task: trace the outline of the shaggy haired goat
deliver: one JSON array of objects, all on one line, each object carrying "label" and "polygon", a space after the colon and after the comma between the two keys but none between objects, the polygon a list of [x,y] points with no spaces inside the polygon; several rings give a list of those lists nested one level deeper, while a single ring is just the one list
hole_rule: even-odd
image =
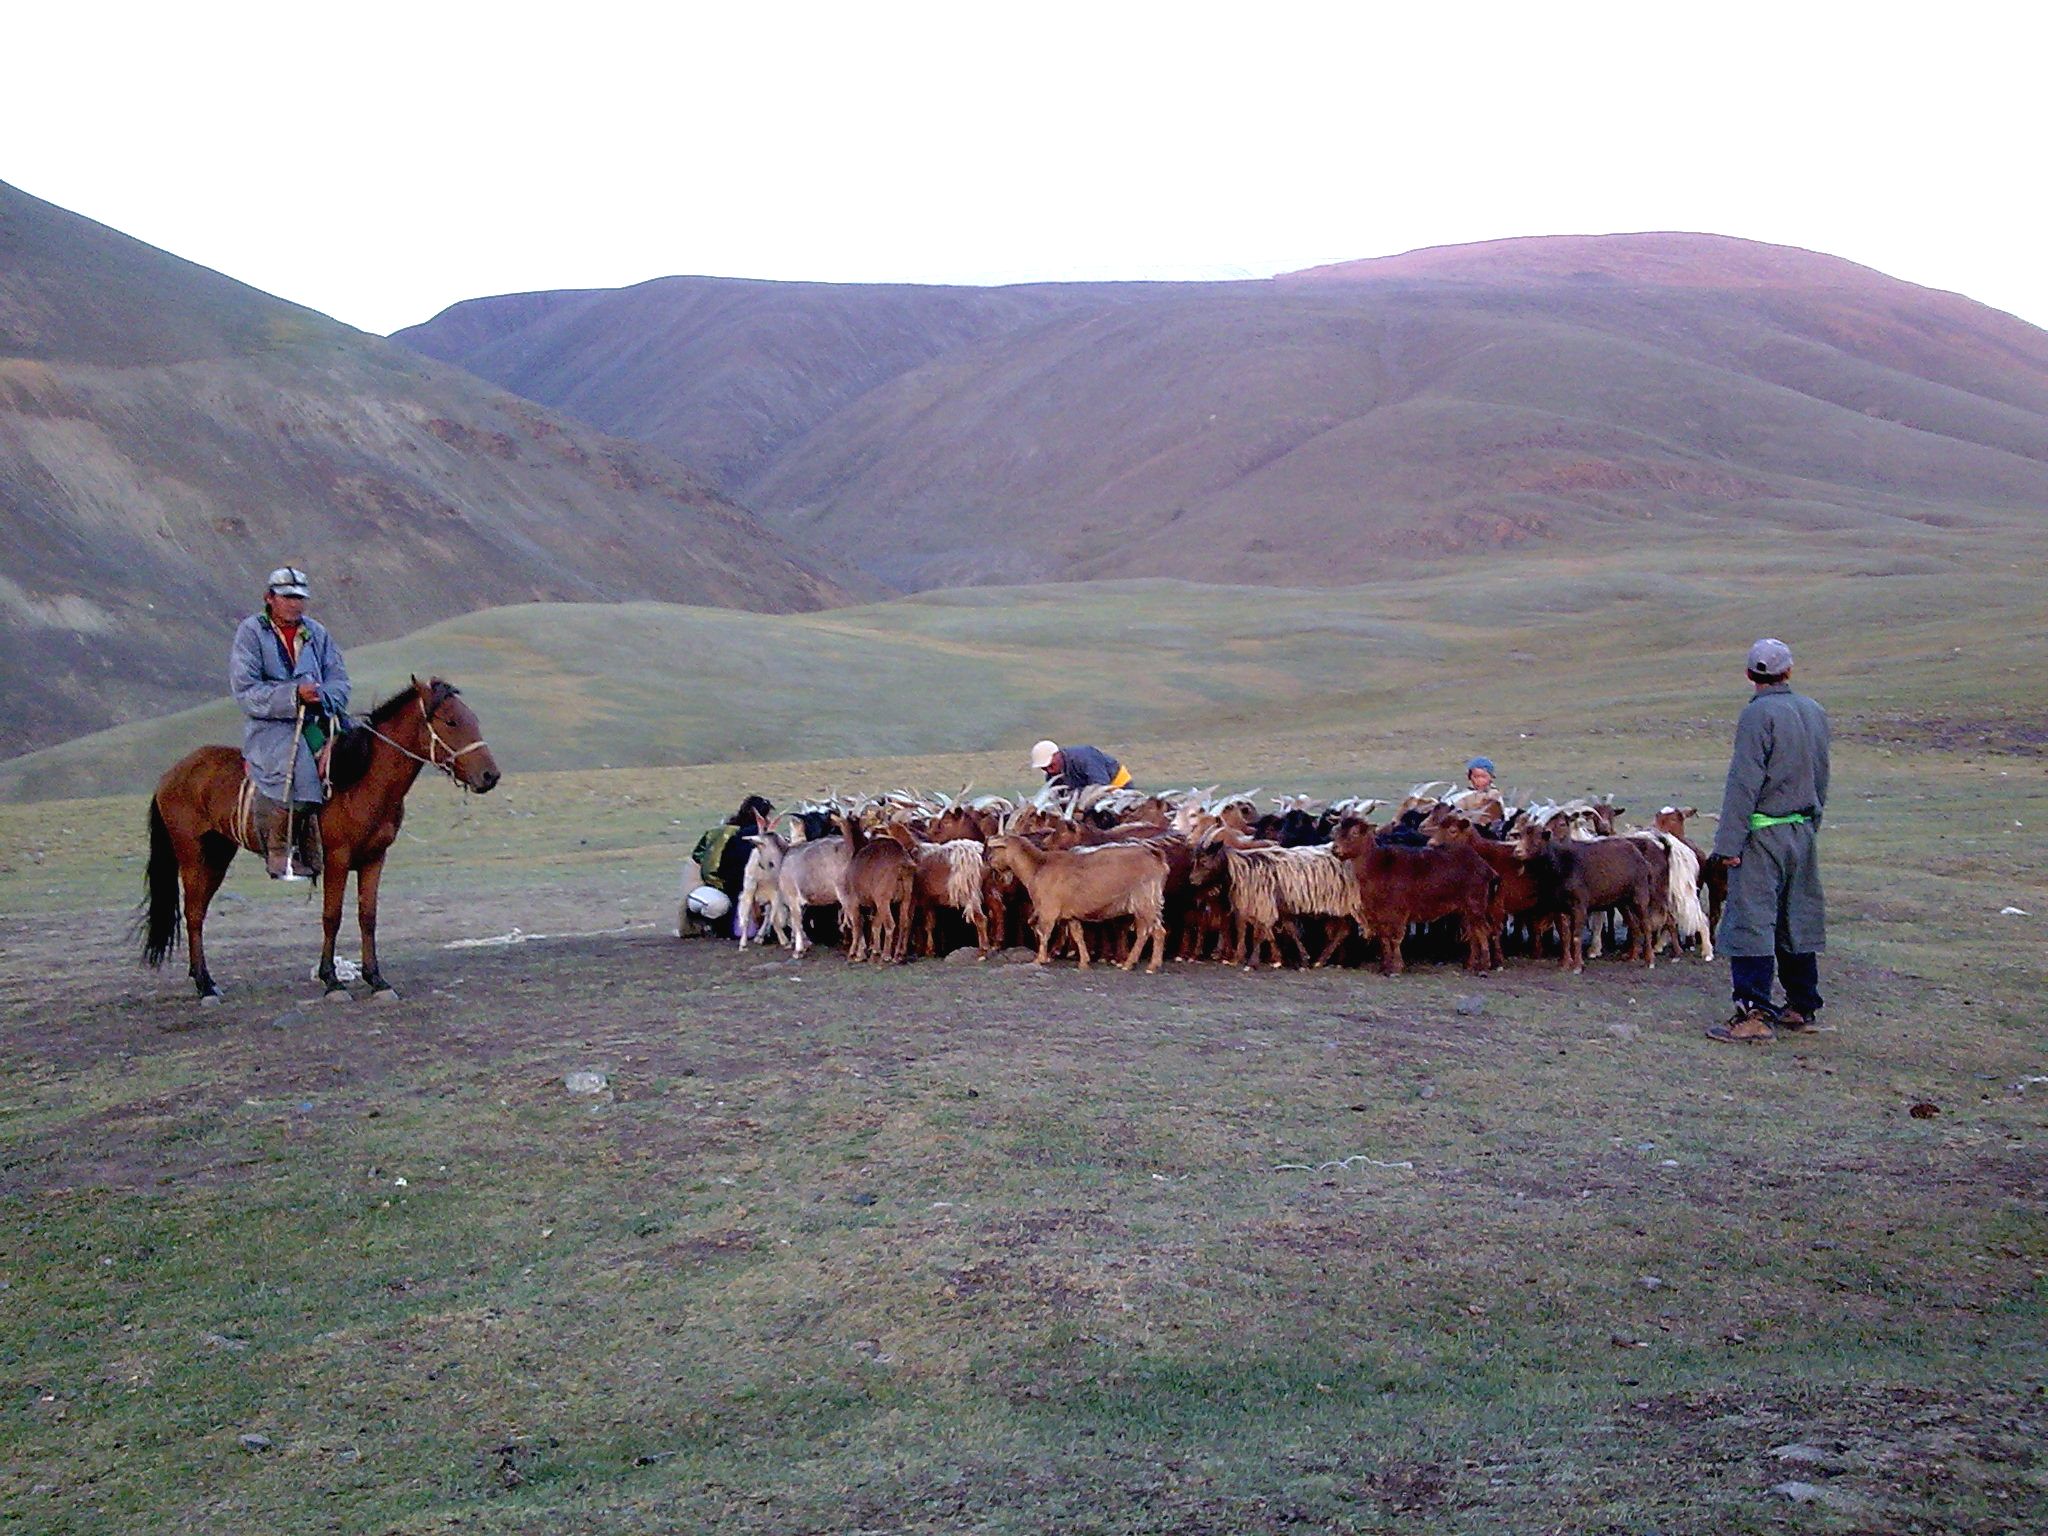
[{"label": "shaggy haired goat", "polygon": [[1279,935],[1284,933],[1293,944],[1299,963],[1309,964],[1297,919],[1305,916],[1344,919],[1313,964],[1323,966],[1355,928],[1359,917],[1358,889],[1348,869],[1327,846],[1236,848],[1216,837],[1194,854],[1190,882],[1198,887],[1214,884],[1219,876],[1227,876],[1230,911],[1233,922],[1229,953],[1249,970],[1267,953],[1276,969],[1283,961]]},{"label": "shaggy haired goat", "polygon": [[916,922],[921,934],[920,953],[937,955],[938,915],[942,909],[954,909],[973,927],[979,953],[985,957],[992,947],[985,875],[985,851],[982,842],[967,837],[940,842],[924,841],[906,825],[895,824],[886,833],[909,853],[912,863]]}]

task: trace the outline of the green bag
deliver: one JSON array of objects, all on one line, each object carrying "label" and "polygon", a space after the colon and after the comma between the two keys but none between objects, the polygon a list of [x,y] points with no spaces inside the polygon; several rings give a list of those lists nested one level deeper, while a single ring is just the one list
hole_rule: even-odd
[{"label": "green bag", "polygon": [[697,843],[692,856],[699,869],[702,881],[716,889],[725,890],[717,874],[726,847],[740,829],[728,822],[706,831]]}]

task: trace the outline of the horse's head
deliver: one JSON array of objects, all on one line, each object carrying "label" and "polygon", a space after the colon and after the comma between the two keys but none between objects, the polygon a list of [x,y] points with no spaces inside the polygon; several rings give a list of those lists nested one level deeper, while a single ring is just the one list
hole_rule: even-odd
[{"label": "horse's head", "polygon": [[425,682],[414,676],[411,684],[420,704],[427,745],[425,755],[432,765],[443,769],[467,789],[486,794],[500,781],[501,774],[481,731],[480,722],[454,686],[437,677]]}]

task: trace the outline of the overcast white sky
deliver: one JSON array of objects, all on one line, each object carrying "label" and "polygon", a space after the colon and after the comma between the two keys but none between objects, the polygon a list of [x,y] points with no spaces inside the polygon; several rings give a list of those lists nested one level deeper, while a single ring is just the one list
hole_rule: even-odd
[{"label": "overcast white sky", "polygon": [[332,5],[156,3],[19,7],[5,24],[8,81],[0,96],[0,180],[364,329],[386,333],[466,297],[528,289],[613,286],[677,272],[840,281],[958,282],[1263,275],[1318,263],[1512,235],[1682,228],[1809,246],[2048,323],[2041,187],[2048,8],[2037,5],[1457,5],[945,4],[489,5],[415,0]]}]

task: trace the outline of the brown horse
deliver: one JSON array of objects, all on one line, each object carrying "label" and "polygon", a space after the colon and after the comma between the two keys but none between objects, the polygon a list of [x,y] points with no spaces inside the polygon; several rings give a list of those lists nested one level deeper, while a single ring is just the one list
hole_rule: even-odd
[{"label": "brown horse", "polygon": [[[324,853],[323,894],[324,942],[318,974],[330,997],[349,997],[334,968],[334,948],[350,871],[356,873],[363,976],[375,997],[397,995],[379,971],[375,940],[377,896],[384,860],[401,827],[405,798],[423,766],[439,769],[467,789],[484,794],[501,776],[474,714],[453,686],[437,678],[424,683],[417,678],[337,740],[331,763],[332,794],[318,815]],[[218,1002],[222,995],[205,964],[202,935],[206,911],[237,852],[237,803],[245,777],[241,754],[232,747],[200,747],[172,767],[161,779],[148,809],[150,847],[142,922],[145,963],[157,967],[176,943],[181,894],[189,952],[189,971],[203,1005]]]}]

